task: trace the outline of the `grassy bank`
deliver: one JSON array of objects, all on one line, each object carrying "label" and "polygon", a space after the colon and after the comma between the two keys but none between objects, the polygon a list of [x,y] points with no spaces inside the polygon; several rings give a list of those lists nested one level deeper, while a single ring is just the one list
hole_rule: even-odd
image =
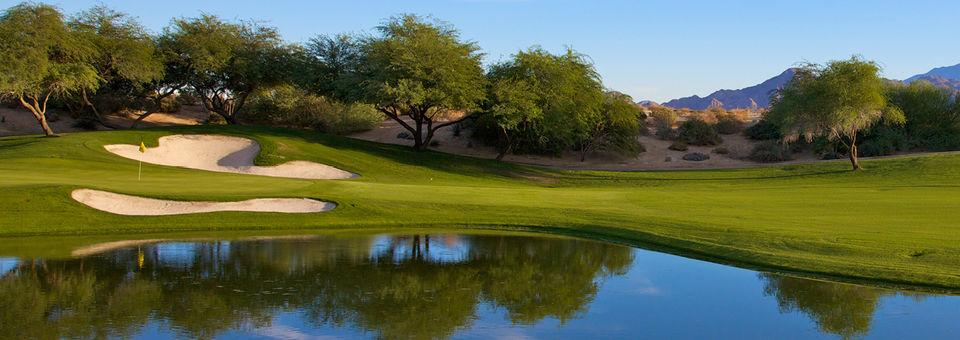
[{"label": "grassy bank", "polygon": [[[267,230],[335,228],[461,227],[523,228],[615,240],[640,245],[652,245],[683,254],[746,266],[889,283],[960,289],[960,155],[936,155],[864,161],[865,171],[851,173],[843,162],[731,170],[619,173],[579,171],[556,171],[429,152],[416,153],[405,148],[321,135],[251,127],[204,127],[154,130],[79,133],[56,138],[22,137],[0,138],[0,236],[83,235],[228,230]],[[109,154],[101,145],[144,141],[155,145],[158,137],[174,133],[218,133],[254,137],[264,146],[258,162],[264,165],[307,159],[361,174],[353,180],[301,180],[219,173],[143,164],[143,180],[136,181],[137,162]],[[123,217],[93,210],[70,199],[69,192],[79,187],[160,198],[188,200],[237,200],[260,197],[310,197],[339,203],[338,209],[317,214],[221,213],[151,217]]]}]

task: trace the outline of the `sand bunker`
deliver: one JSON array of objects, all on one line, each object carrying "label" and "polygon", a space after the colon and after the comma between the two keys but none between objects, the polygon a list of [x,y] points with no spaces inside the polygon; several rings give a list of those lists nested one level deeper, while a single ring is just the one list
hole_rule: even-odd
[{"label": "sand bunker", "polygon": [[154,164],[212,171],[260,175],[264,176],[309,179],[344,179],[357,177],[357,175],[328,165],[305,161],[292,161],[276,166],[253,166],[254,157],[261,151],[258,142],[246,138],[217,135],[172,135],[159,138],[159,147],[147,149],[146,153],[140,153],[137,145],[118,144],[105,146],[106,150],[123,157]]},{"label": "sand bunker", "polygon": [[225,211],[260,212],[299,213],[310,213],[328,211],[336,207],[336,204],[317,200],[302,198],[264,198],[233,202],[176,201],[147,198],[87,189],[76,189],[71,194],[72,198],[92,208],[120,215],[141,216],[175,215],[180,214],[201,213]]}]

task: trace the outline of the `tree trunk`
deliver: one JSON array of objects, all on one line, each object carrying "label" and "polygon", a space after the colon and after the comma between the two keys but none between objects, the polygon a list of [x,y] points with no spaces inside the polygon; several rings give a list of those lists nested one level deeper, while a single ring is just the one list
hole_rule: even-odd
[{"label": "tree trunk", "polygon": [[239,123],[234,115],[230,115],[222,114],[221,115],[229,125],[236,125]]},{"label": "tree trunk", "polygon": [[414,134],[414,150],[421,151],[425,149],[425,146],[423,142],[422,125],[422,121],[418,120],[415,120],[416,126]]},{"label": "tree trunk", "polygon": [[22,106],[28,109],[33,114],[40,125],[43,132],[46,137],[55,137],[56,135],[49,125],[45,116],[46,102],[41,106],[38,101],[36,97],[31,97],[35,105],[32,105],[26,101],[22,95],[17,97],[18,98]]},{"label": "tree trunk", "polygon": [[862,169],[861,168],[858,159],[858,152],[857,147],[855,144],[851,144],[849,148],[849,158],[851,162],[852,166],[852,168],[854,171]]},{"label": "tree trunk", "polygon": [[104,121],[104,120],[95,106],[89,99],[86,90],[81,90],[82,98],[86,104],[89,106],[97,122],[103,126],[110,129],[117,129],[117,127]]},{"label": "tree trunk", "polygon": [[496,161],[502,161],[505,155],[509,153],[512,149],[513,145],[511,137],[506,128],[500,125],[500,131],[503,135],[506,141],[506,145],[502,148],[496,157]]},{"label": "tree trunk", "polygon": [[147,111],[142,114],[131,124],[130,129],[132,129],[136,128],[139,124],[149,116],[155,112]]},{"label": "tree trunk", "polygon": [[45,115],[41,114],[39,119],[38,120],[39,123],[46,137],[55,137],[56,135],[53,130],[49,126],[46,118]]}]

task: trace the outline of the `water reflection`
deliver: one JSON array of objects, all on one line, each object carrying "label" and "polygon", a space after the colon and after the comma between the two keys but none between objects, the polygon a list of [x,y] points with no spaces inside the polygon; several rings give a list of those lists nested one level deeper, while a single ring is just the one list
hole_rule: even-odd
[{"label": "water reflection", "polygon": [[[84,258],[63,260],[27,259],[0,261],[0,334],[14,338],[73,338],[130,337],[144,333],[158,333],[193,338],[210,338],[230,332],[264,335],[257,330],[277,330],[277,316],[294,312],[307,328],[342,328],[381,338],[445,338],[471,328],[488,308],[499,312],[509,324],[526,327],[550,318],[562,326],[571,320],[589,319],[590,308],[605,280],[626,275],[634,265],[636,250],[626,247],[580,240],[518,236],[390,235],[378,236],[289,238],[276,240],[164,243],[112,250]],[[810,316],[822,331],[848,337],[867,333],[880,298],[891,293],[873,288],[800,279],[760,273],[763,293],[775,299],[783,313],[801,312]],[[648,293],[648,298],[670,298]]]},{"label": "water reflection", "polygon": [[629,248],[592,242],[521,237],[472,237],[415,235],[378,238],[356,237],[327,237],[304,240],[230,242],[173,243],[118,250],[88,258],[69,260],[33,260],[20,263],[0,280],[0,333],[22,338],[80,337],[128,337],[138,333],[150,319],[159,320],[186,337],[208,338],[227,330],[267,326],[278,311],[302,310],[312,324],[356,327],[386,338],[404,337],[427,338],[446,337],[471,324],[479,303],[488,303],[504,309],[513,323],[530,323],[549,316],[565,321],[584,311],[599,287],[597,280],[623,272],[630,266],[633,252]]}]

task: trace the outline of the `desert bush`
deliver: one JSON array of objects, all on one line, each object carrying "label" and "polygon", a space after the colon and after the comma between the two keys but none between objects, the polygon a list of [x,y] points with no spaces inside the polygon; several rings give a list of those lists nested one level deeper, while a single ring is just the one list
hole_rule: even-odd
[{"label": "desert bush", "polygon": [[[871,140],[877,132],[887,134],[883,139],[890,139],[890,130],[899,131],[907,141],[909,148],[918,148],[930,150],[955,150],[960,149],[960,107],[953,91],[936,86],[925,81],[917,81],[905,86],[901,85],[890,86],[886,91],[891,103],[902,110],[906,119],[903,126],[884,124],[872,130],[865,137]],[[881,148],[889,146],[884,143],[880,143]]]},{"label": "desert bush", "polygon": [[823,160],[832,160],[845,158],[846,157],[842,154],[834,151],[829,151],[831,152],[827,152],[820,155],[819,158]]},{"label": "desert bush", "polygon": [[771,140],[767,140],[756,145],[751,152],[749,159],[758,162],[768,163],[785,161],[790,159],[790,153],[789,148],[776,141]]},{"label": "desert bush", "polygon": [[710,156],[706,154],[698,152],[694,152],[686,154],[682,157],[683,160],[692,161],[702,161],[709,160]]},{"label": "desert bush", "polygon": [[858,148],[858,152],[860,156],[868,157],[890,155],[897,151],[906,149],[908,145],[908,137],[904,134],[902,129],[896,126],[880,125],[875,127],[862,137],[862,141]]},{"label": "desert bush", "polygon": [[290,127],[308,128],[334,134],[345,134],[372,129],[381,122],[383,116],[370,105],[362,104],[349,104],[309,94],[290,86],[281,86],[256,93],[250,100],[248,108],[240,115],[244,120],[261,124]]},{"label": "desert bush", "polygon": [[713,125],[699,119],[692,119],[684,122],[680,125],[677,134],[677,139],[691,145],[717,145],[723,142]]},{"label": "desert bush", "polygon": [[161,99],[160,107],[156,108],[159,112],[170,113],[175,113],[180,111],[182,103],[178,98],[178,96],[172,95]]},{"label": "desert bush", "polygon": [[689,147],[688,146],[684,141],[681,141],[677,140],[679,141],[674,141],[668,148],[668,149],[676,151],[687,151]]},{"label": "desert bush", "polygon": [[720,134],[728,134],[726,135],[736,134],[742,132],[744,129],[745,122],[735,115],[728,113],[726,114],[718,115],[716,118],[715,129]]},{"label": "desert bush", "polygon": [[219,114],[211,113],[204,122],[203,124],[206,125],[226,125],[227,121],[221,116]]},{"label": "desert bush", "polygon": [[762,119],[745,129],[744,133],[749,139],[756,140],[778,140],[783,137],[779,128],[777,125],[767,120]]},{"label": "desert bush", "polygon": [[676,137],[673,128],[678,119],[677,113],[672,109],[664,107],[652,107],[650,116],[653,118],[653,124],[656,131],[656,136],[661,139],[666,140],[671,140]]},{"label": "desert bush", "polygon": [[370,130],[377,127],[383,120],[383,115],[379,112],[371,105],[356,103],[351,103],[347,104],[331,100],[321,97],[314,97],[309,100],[315,102],[316,106],[312,106],[302,107],[303,111],[314,107],[319,109],[313,113],[318,119],[317,129],[324,132],[333,134],[342,135],[363,131]]}]

